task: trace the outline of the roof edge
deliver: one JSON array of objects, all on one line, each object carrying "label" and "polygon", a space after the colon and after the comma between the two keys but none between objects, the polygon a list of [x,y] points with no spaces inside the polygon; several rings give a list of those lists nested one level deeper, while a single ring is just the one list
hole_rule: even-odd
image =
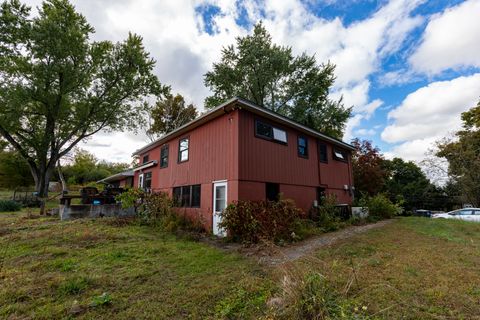
[{"label": "roof edge", "polygon": [[154,141],[135,151],[131,156],[136,156],[155,147],[162,142],[166,140],[170,137],[180,132],[193,124],[198,122],[207,118],[216,112],[235,102],[239,101],[240,98],[234,97],[216,107],[210,110],[189,122],[183,125],[161,137]]},{"label": "roof edge", "polygon": [[257,105],[251,101],[238,97],[234,97],[203,114],[197,118],[183,125],[167,134],[137,150],[131,156],[137,156],[159,145],[163,142],[167,141],[172,137],[182,132],[182,131],[195,124],[211,117],[216,118],[215,113],[234,103],[239,103],[247,107],[255,110],[261,113],[269,115],[310,134],[317,137],[348,149],[351,150],[355,150],[355,147],[348,143],[330,136],[308,127],[298,122],[273,111]]}]

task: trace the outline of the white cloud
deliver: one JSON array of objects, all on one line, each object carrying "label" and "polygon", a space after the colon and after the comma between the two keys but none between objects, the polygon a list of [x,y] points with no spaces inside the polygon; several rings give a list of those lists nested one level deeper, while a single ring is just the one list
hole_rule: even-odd
[{"label": "white cloud", "polygon": [[414,161],[418,162],[424,159],[426,153],[438,139],[435,137],[428,137],[430,138],[412,140],[401,144],[394,147],[390,150],[384,153],[385,157],[388,159],[392,159],[395,157],[399,157],[405,160]]},{"label": "white cloud", "polygon": [[350,118],[347,122],[344,135],[343,140],[348,142],[355,138],[354,133],[353,135],[353,130],[360,125],[361,121],[364,119],[364,115],[360,114],[356,114]]},{"label": "white cloud", "polygon": [[356,131],[356,135],[361,137],[368,136],[372,136],[377,132],[373,129],[369,129],[361,128],[363,129],[359,129]]},{"label": "white cloud", "polygon": [[[130,30],[143,36],[146,48],[157,61],[156,72],[163,83],[172,85],[174,91],[180,92],[201,109],[205,98],[210,92],[203,86],[203,76],[220,57],[222,47],[234,43],[235,37],[247,34],[249,30],[237,24],[237,19],[242,12],[240,5],[245,10],[250,24],[262,19],[276,43],[292,46],[296,54],[303,52],[316,55],[317,61],[322,62],[330,61],[336,64],[337,80],[331,96],[337,98],[342,94],[346,106],[354,105],[355,116],[348,123],[346,137],[351,136],[354,128],[359,126],[362,120],[368,119],[381,104],[380,100],[371,102],[369,98],[370,83],[369,76],[379,70],[383,58],[399,49],[409,33],[422,22],[421,16],[412,17],[411,12],[424,0],[392,0],[382,6],[368,18],[347,26],[338,18],[326,20],[308,11],[305,3],[299,0],[278,1],[274,0],[259,1],[249,0],[241,2],[234,0],[144,0],[140,1],[128,0],[81,0],[72,0],[77,8],[96,29],[95,39],[123,40]],[[133,144],[143,144],[147,142],[143,137],[128,137],[132,145],[125,145],[121,133],[110,140],[111,147],[90,146],[99,158],[116,159],[123,156],[126,162],[135,148]],[[205,22],[195,8],[203,5],[216,5],[221,11],[210,22],[214,34],[205,33]],[[96,143],[107,138],[96,135],[89,143]],[[30,0],[31,4],[38,5],[40,0]]]},{"label": "white cloud", "polygon": [[480,0],[470,0],[431,17],[426,28],[420,45],[410,58],[409,62],[416,71],[434,75],[451,68],[456,69],[469,66],[480,67],[480,43],[479,39],[480,29]]},{"label": "white cloud", "polygon": [[387,117],[394,121],[383,130],[381,137],[384,141],[391,143],[402,143],[391,150],[391,154],[408,159],[417,159],[422,156],[427,149],[431,147],[433,142],[460,128],[461,124],[460,114],[477,104],[480,93],[480,72],[471,76],[463,76],[447,81],[434,82],[409,94],[399,106],[390,112]]}]

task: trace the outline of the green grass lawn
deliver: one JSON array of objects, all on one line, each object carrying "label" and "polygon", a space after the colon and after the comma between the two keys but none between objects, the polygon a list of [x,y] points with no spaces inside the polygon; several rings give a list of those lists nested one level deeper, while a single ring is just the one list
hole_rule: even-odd
[{"label": "green grass lawn", "polygon": [[[266,302],[272,297],[279,297],[286,291],[284,276],[293,270],[305,275],[317,273],[326,278],[335,298],[334,302],[352,309],[359,308],[365,316],[378,319],[475,319],[480,313],[480,225],[465,222],[416,218],[401,218],[382,228],[341,241],[297,262],[275,268],[258,265],[254,260],[191,240],[166,234],[149,227],[107,219],[61,222],[55,217],[25,219],[25,212],[17,213],[0,213],[0,318],[54,319],[58,318],[101,319],[213,319],[240,319],[275,318],[280,313],[267,309]],[[299,318],[297,314],[283,314],[284,318]]]},{"label": "green grass lawn", "polygon": [[[229,254],[201,243],[181,239],[157,231],[151,228],[127,224],[122,225],[111,219],[87,220],[68,222],[60,222],[53,218],[23,219],[17,214],[0,213],[0,254],[4,259],[0,290],[0,318],[27,316],[36,319],[69,318],[140,319],[144,318],[159,319],[191,318],[196,319],[234,316],[240,318],[251,318],[261,314],[271,287],[271,280],[262,269],[236,254]],[[103,293],[107,293],[104,305],[93,306],[92,302]]]},{"label": "green grass lawn", "polygon": [[336,244],[326,250],[319,250],[315,255],[297,263],[295,267],[310,272],[315,271],[326,277],[341,299],[351,301],[358,308],[365,306],[370,316],[381,319],[480,319],[480,224],[453,220],[417,218],[402,218],[380,229],[374,230]]}]

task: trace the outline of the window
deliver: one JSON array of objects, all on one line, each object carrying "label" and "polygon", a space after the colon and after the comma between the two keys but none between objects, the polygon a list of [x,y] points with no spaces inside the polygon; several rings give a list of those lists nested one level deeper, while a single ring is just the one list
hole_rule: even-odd
[{"label": "window", "polygon": [[153,172],[148,172],[144,174],[143,188],[146,189],[151,189],[152,173]]},{"label": "window", "polygon": [[179,162],[183,162],[188,161],[189,155],[189,138],[184,138],[179,141],[178,161]]},{"label": "window", "polygon": [[258,137],[269,140],[285,144],[287,144],[287,134],[285,130],[275,127],[271,125],[258,120],[256,120],[255,123],[255,135]]},{"label": "window", "polygon": [[139,175],[138,186],[139,188],[143,188],[144,175],[142,174]]},{"label": "window", "polygon": [[320,162],[328,163],[327,146],[326,144],[319,142],[318,144],[319,154],[319,158]]},{"label": "window", "polygon": [[460,210],[458,214],[461,215],[470,215],[474,214],[473,211],[474,210],[468,209],[462,209],[464,210]]},{"label": "window", "polygon": [[266,199],[270,201],[278,201],[279,189],[279,184],[275,183],[266,183]]},{"label": "window", "polygon": [[200,207],[201,186],[202,185],[194,185],[192,186],[191,199],[191,206],[194,207]]},{"label": "window", "polygon": [[347,162],[348,161],[347,152],[343,150],[335,148],[333,150],[333,155],[334,159]]},{"label": "window", "polygon": [[144,156],[143,155],[143,159],[142,163],[147,163],[149,160],[149,155],[148,154]]},{"label": "window", "polygon": [[308,139],[304,136],[298,136],[297,142],[298,146],[297,145],[298,156],[305,158],[308,158]]},{"label": "window", "polygon": [[168,145],[165,145],[161,147],[160,158],[160,168],[164,168],[168,166],[168,154],[169,152]]},{"label": "window", "polygon": [[201,191],[201,185],[192,185],[188,186],[174,187],[173,190],[173,195],[175,206],[180,207],[200,207]]}]

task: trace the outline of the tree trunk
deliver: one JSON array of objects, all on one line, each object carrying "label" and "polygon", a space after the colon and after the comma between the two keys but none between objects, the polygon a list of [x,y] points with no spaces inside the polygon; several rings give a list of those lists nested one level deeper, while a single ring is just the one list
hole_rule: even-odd
[{"label": "tree trunk", "polygon": [[45,211],[46,201],[48,197],[48,189],[51,176],[53,172],[53,168],[51,167],[42,167],[44,168],[39,168],[39,170],[37,170],[37,174],[35,179],[37,196],[39,198],[40,202],[40,215],[44,215]]},{"label": "tree trunk", "polygon": [[60,160],[58,160],[57,163],[57,167],[59,178],[61,182],[62,186],[62,194],[67,194],[68,192],[68,188],[65,180],[64,177],[61,167]]}]

